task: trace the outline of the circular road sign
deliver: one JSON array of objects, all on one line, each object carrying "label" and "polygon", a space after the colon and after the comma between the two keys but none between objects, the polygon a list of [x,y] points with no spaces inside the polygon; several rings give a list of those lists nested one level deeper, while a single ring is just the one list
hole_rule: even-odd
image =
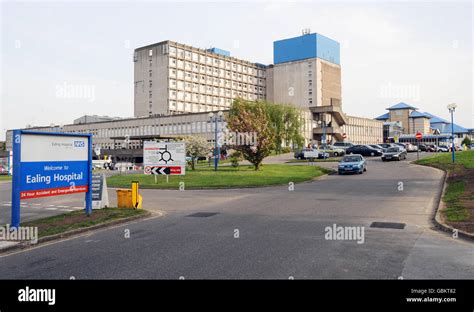
[{"label": "circular road sign", "polygon": [[421,140],[423,136],[421,132],[417,132],[415,137],[416,137],[417,140]]}]

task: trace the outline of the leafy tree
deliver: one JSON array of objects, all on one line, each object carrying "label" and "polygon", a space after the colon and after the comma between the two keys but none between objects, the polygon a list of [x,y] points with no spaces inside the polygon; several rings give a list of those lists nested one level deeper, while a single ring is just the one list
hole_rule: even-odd
[{"label": "leafy tree", "polygon": [[291,105],[270,103],[271,102],[265,102],[271,125],[275,133],[275,149],[278,154],[282,152],[283,143],[288,146],[293,143],[299,146],[303,145],[304,138],[301,134],[301,111]]},{"label": "leafy tree", "polygon": [[470,146],[472,144],[472,140],[468,137],[466,136],[461,143],[461,145]]},{"label": "leafy tree", "polygon": [[195,163],[198,158],[207,156],[211,148],[205,137],[199,136],[189,136],[185,138],[186,146],[186,152],[187,156],[191,157],[191,169],[195,171]]},{"label": "leafy tree", "polygon": [[244,158],[253,164],[256,170],[259,170],[261,163],[264,158],[268,156],[275,145],[275,131],[271,124],[267,108],[269,106],[264,102],[260,101],[254,102],[241,99],[235,99],[229,111],[229,115],[227,119],[228,126],[231,131],[239,133],[255,133],[256,135],[257,141],[255,145],[236,145],[232,148],[241,152]]}]

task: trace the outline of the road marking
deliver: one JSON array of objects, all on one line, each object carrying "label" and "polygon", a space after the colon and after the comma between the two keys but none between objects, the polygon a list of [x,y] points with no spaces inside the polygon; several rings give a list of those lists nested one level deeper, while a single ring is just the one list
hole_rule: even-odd
[{"label": "road marking", "polygon": [[60,206],[56,206],[59,208],[68,208],[71,206],[58,205]]},{"label": "road marking", "polygon": [[71,212],[75,210],[71,209],[58,209],[61,211],[64,211]]},{"label": "road marking", "polygon": [[54,207],[50,207],[45,209],[49,210],[58,210],[58,208]]},{"label": "road marking", "polygon": [[11,204],[2,204],[2,206],[11,206]]},{"label": "road marking", "polygon": [[84,207],[72,207],[72,209],[84,209]]}]

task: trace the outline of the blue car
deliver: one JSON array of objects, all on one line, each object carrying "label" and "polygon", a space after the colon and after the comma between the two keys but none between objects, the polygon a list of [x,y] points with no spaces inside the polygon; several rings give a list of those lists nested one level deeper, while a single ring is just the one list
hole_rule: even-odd
[{"label": "blue car", "polygon": [[353,154],[351,155],[347,155],[343,157],[338,166],[338,174],[340,175],[346,173],[357,173],[361,174],[365,171],[367,171],[367,164],[365,159],[362,155],[358,154]]}]

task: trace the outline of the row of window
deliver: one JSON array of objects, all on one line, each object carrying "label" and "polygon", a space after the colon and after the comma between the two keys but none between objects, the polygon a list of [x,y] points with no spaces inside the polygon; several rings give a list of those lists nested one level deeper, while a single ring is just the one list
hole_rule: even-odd
[{"label": "row of window", "polygon": [[[218,92],[223,95],[225,93],[230,93],[231,89],[246,91],[253,93],[265,93],[265,88],[252,85],[248,85],[244,83],[240,83],[227,81],[219,81],[219,83],[212,86],[208,84],[201,84],[182,81],[178,80],[170,79],[169,85],[171,89],[186,90],[192,90],[196,92],[206,93],[219,91]],[[150,89],[152,86],[152,81],[150,81]],[[223,87],[219,89],[217,86]]]},{"label": "row of window", "polygon": [[205,64],[227,69],[231,69],[240,72],[247,73],[251,73],[255,72],[259,76],[263,74],[263,70],[250,66],[248,66],[219,58],[213,57],[195,52],[187,51],[173,47],[169,47],[169,55],[177,57],[183,59],[192,61],[198,63]]},{"label": "row of window", "polygon": [[232,75],[233,77],[250,76],[250,77],[254,76],[255,78],[260,77],[265,77],[265,70],[249,69],[248,73],[247,71],[240,71],[235,68],[229,69],[219,68],[217,67],[207,66],[200,64],[183,61],[170,58],[169,61],[169,67],[184,69],[196,72],[206,73],[213,73],[216,75],[221,75],[222,77],[225,75],[229,77]]},{"label": "row of window", "polygon": [[198,103],[216,104],[225,105],[230,105],[233,98],[241,98],[246,100],[250,100],[254,101],[260,99],[264,99],[264,96],[250,93],[233,91],[225,95],[220,95],[216,92],[217,93],[210,93],[214,95],[204,95],[200,93],[192,93],[188,92],[178,91],[171,90],[169,94],[169,99],[176,99],[181,100]]},{"label": "row of window", "polygon": [[[217,83],[221,81],[230,83],[232,81],[237,82],[235,83],[241,82],[248,83],[256,85],[265,85],[265,80],[261,78],[257,79],[258,78],[253,78],[249,76],[241,76],[239,77],[234,75],[235,77],[213,76],[207,75],[198,74],[174,69],[169,69],[169,75],[171,78],[175,78],[188,80],[199,81],[207,81]],[[152,73],[150,69],[149,73],[149,77],[152,77]],[[223,78],[229,78],[227,79],[221,79]]]}]

